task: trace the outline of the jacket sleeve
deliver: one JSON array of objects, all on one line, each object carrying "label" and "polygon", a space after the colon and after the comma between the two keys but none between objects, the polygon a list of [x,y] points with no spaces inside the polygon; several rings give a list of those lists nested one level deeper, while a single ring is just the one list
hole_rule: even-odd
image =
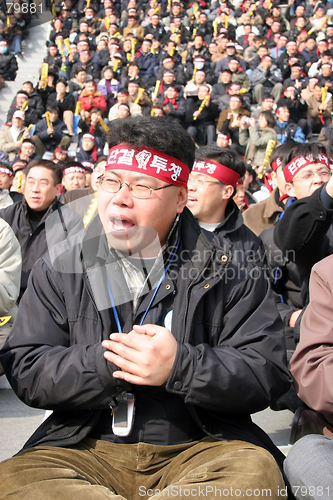
[{"label": "jacket sleeve", "polygon": [[[127,383],[120,383],[111,376],[116,366],[107,362],[103,355],[104,349],[100,342],[92,343],[88,341],[80,344],[72,344],[71,319],[68,315],[65,302],[64,283],[60,275],[52,266],[48,257],[42,257],[35,265],[30,276],[28,288],[21,301],[17,317],[8,339],[0,355],[1,362],[18,397],[29,406],[55,410],[95,409],[108,407],[112,401],[113,396],[128,387]],[[98,329],[98,321],[86,317],[87,330],[86,338]],[[82,280],[82,276],[78,281],[78,288]],[[99,338],[95,333],[93,338]]]},{"label": "jacket sleeve", "polygon": [[267,133],[260,133],[257,128],[256,126],[250,126],[249,129],[250,140],[252,144],[253,144],[257,147],[264,146],[266,146],[268,141],[272,138],[273,138],[273,134]]},{"label": "jacket sleeve", "polygon": [[300,397],[304,402],[317,411],[329,413],[333,422],[333,387],[332,383],[333,371],[333,304],[331,275],[333,257],[331,256],[314,266],[310,281],[310,302],[305,311],[302,319],[300,340],[290,364],[292,374],[295,381],[295,386]]},{"label": "jacket sleeve", "polygon": [[295,134],[293,138],[296,142],[301,143],[305,143],[305,136],[300,127],[297,127]]},{"label": "jacket sleeve", "polygon": [[166,385],[166,390],[184,398],[185,402],[210,410],[225,413],[253,413],[262,410],[287,390],[291,383],[291,378],[287,369],[285,345],[282,322],[279,317],[269,283],[261,269],[255,267],[257,279],[245,278],[232,286],[223,306],[224,316],[221,330],[214,329],[216,336],[216,345],[212,346],[207,343],[192,345],[188,343],[179,343],[174,366]]},{"label": "jacket sleeve", "polygon": [[20,291],[21,268],[22,262],[20,245],[10,227],[4,220],[0,219],[0,302],[0,316],[6,315],[11,310],[15,303]]},{"label": "jacket sleeve", "polygon": [[247,145],[249,141],[249,137],[248,132],[246,129],[241,129],[243,128],[239,127],[239,144],[242,146],[247,146]]},{"label": "jacket sleeve", "polygon": [[259,68],[255,68],[253,72],[250,79],[251,80],[251,84],[254,86],[260,83],[264,83],[266,79],[265,74],[264,72],[259,70]]}]

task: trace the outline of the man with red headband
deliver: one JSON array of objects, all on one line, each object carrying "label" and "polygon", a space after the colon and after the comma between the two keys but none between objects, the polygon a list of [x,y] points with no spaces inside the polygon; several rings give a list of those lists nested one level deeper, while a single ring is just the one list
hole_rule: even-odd
[{"label": "man with red headband", "polygon": [[327,157],[325,147],[315,142],[296,147],[293,155],[289,157],[284,170],[287,194],[298,199],[287,208],[283,217],[277,226],[274,237],[277,245],[283,252],[291,255],[298,268],[303,285],[303,302],[306,306],[308,299],[308,282],[312,266],[317,262],[332,253],[333,243],[333,230],[331,214],[333,205],[332,200],[333,194],[330,161]]},{"label": "man with red headband", "polygon": [[79,96],[78,101],[82,103],[81,110],[89,112],[94,108],[100,108],[104,113],[107,108],[107,104],[104,95],[97,88],[97,84],[93,81],[89,81],[85,83],[85,87]]},{"label": "man with red headband", "polygon": [[181,126],[156,117],[139,117],[115,121],[109,141],[110,149],[105,171],[100,178],[97,198],[98,212],[82,235],[50,250],[34,267],[27,292],[21,302],[16,323],[0,355],[4,369],[19,396],[32,406],[52,409],[53,413],[35,433],[19,455],[0,464],[0,477],[10,479],[2,482],[2,496],[43,494],[51,500],[79,494],[82,500],[111,499],[157,498],[171,494],[177,498],[203,495],[210,500],[216,499],[216,491],[229,490],[245,496],[245,491],[270,488],[275,498],[287,498],[282,475],[271,453],[278,459],[279,453],[263,431],[251,422],[250,414],[264,408],[291,384],[285,363],[281,328],[268,283],[260,269],[247,262],[238,268],[236,250],[226,239],[215,245],[209,232],[203,233],[187,207],[187,183],[194,159],[194,143]]}]

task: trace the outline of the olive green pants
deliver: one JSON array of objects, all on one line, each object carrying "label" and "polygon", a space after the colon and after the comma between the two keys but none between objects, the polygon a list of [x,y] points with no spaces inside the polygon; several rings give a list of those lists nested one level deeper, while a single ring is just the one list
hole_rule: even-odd
[{"label": "olive green pants", "polygon": [[71,448],[41,447],[32,448],[0,464],[0,498],[14,500],[98,500],[107,499],[114,500],[127,499],[190,498],[196,497],[206,499],[231,498],[281,499],[286,497],[286,491],[281,473],[273,457],[266,450],[241,441],[215,441],[209,438],[191,443],[172,446],[159,446],[142,443],[136,444],[116,444],[88,439]]}]

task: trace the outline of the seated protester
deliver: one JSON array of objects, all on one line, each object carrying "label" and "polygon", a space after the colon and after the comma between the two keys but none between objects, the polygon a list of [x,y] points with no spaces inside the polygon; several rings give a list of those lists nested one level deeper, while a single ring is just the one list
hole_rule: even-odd
[{"label": "seated protester", "polygon": [[[328,148],[329,148],[330,142],[333,138],[333,121],[330,122],[332,123],[328,126],[324,126],[322,127],[317,139],[317,142],[324,145]],[[328,152],[329,154],[329,149]]]},{"label": "seated protester", "polygon": [[3,80],[8,81],[15,81],[18,68],[17,60],[15,54],[8,53],[8,44],[6,40],[0,40],[0,76]]},{"label": "seated protester", "polygon": [[62,56],[59,51],[58,46],[54,43],[50,43],[48,46],[48,55],[44,58],[43,62],[48,64],[49,65],[49,69],[52,69],[58,74],[63,64],[62,57]]},{"label": "seated protester", "polygon": [[132,102],[140,105],[141,106],[142,114],[145,115],[149,115],[151,110],[152,104],[152,103],[145,89],[141,88],[140,88],[138,84],[134,82],[129,82],[128,86],[129,98],[129,102]]},{"label": "seated protester", "polygon": [[[227,6],[220,10],[219,17],[215,20],[218,22],[217,27],[217,33],[225,33],[229,40],[233,41],[239,36],[244,34],[243,26],[238,27],[241,29],[236,29],[236,22],[230,14],[230,10]],[[253,30],[256,30],[255,26]]]},{"label": "seated protester", "polygon": [[241,60],[236,57],[235,58],[229,59],[228,68],[231,71],[232,75],[232,83],[236,83],[240,85],[243,90],[248,92],[250,90],[251,86],[250,80],[248,75],[246,73],[240,66],[240,61]]},{"label": "seated protester", "polygon": [[51,93],[55,92],[55,86],[58,79],[58,74],[51,68],[49,68],[48,71],[47,81],[46,88],[44,82],[40,79],[38,85],[35,90],[36,90],[38,96],[41,97],[43,104],[45,110],[46,106],[47,100]]},{"label": "seated protester", "polygon": [[10,13],[7,17],[9,25],[7,21],[6,27],[2,28],[0,36],[0,40],[5,40],[8,45],[8,53],[19,55],[17,56],[22,57],[22,31],[20,27],[17,23],[15,16]]},{"label": "seated protester", "polygon": [[196,150],[196,159],[188,181],[188,199],[187,206],[197,220],[201,228],[214,233],[214,236],[228,240],[245,253],[246,258],[256,261],[260,265],[264,264],[264,254],[260,241],[243,223],[243,218],[232,198],[234,194],[238,180],[245,175],[245,165],[243,159],[236,152],[220,148],[215,145],[201,147]]},{"label": "seated protester", "polygon": [[[159,51],[158,58],[158,59],[160,67],[162,62],[165,58],[170,57],[175,60],[176,64],[176,66],[180,65],[184,66],[183,61],[183,59],[181,55],[178,51],[179,47],[174,39],[172,39],[173,35],[176,33],[172,33],[166,40],[163,46],[162,50]],[[186,50],[184,49],[183,53]]]},{"label": "seated protester", "polygon": [[40,158],[43,155],[39,155],[36,151],[34,140],[30,138],[25,138],[22,142],[19,151],[17,155],[14,159],[12,164],[14,167],[16,163],[22,161],[29,163],[29,162]]},{"label": "seated protester", "polygon": [[99,32],[100,21],[96,15],[97,9],[94,8],[94,6],[88,6],[88,4],[84,10],[85,16],[84,18],[88,25],[88,31],[90,35],[96,36],[100,33]]},{"label": "seated protester", "polygon": [[143,42],[141,47],[136,54],[135,62],[139,68],[139,75],[143,80],[144,84],[143,85],[146,89],[155,84],[156,79],[154,71],[158,66],[158,60],[157,56],[152,54],[151,51],[152,41],[146,38]]},{"label": "seated protester", "polygon": [[270,28],[266,34],[265,33],[264,39],[265,43],[269,49],[270,49],[276,46],[276,43],[279,38],[281,30],[281,24],[278,20],[274,20]]},{"label": "seated protester", "polygon": [[313,31],[318,34],[326,31],[326,27],[328,19],[328,16],[325,17],[326,12],[326,8],[324,4],[322,3],[317,3],[314,11],[312,16],[309,18]]},{"label": "seated protester", "polygon": [[308,79],[303,72],[303,68],[299,65],[301,64],[295,63],[297,64],[292,64],[290,67],[291,74],[289,78],[284,81],[284,86],[286,87],[293,86],[301,90],[306,88],[308,84]]},{"label": "seated protester", "polygon": [[161,117],[166,118],[166,116],[163,110],[163,107],[159,105],[153,105],[153,107],[151,109],[151,116],[157,116]]},{"label": "seated protester", "polygon": [[300,16],[295,19],[294,29],[292,27],[289,31],[289,37],[292,39],[300,41],[299,40],[304,32],[305,38],[306,41],[308,35],[308,31],[311,31],[311,26],[309,30],[305,26],[310,24],[305,18],[304,16]]},{"label": "seated protester", "polygon": [[244,215],[244,222],[256,235],[260,235],[264,230],[274,225],[279,215],[283,212],[288,199],[285,189],[285,179],[283,173],[283,161],[289,154],[292,149],[297,143],[290,141],[274,149],[270,159],[272,185],[271,183],[272,191],[269,197],[255,204],[251,205]]},{"label": "seated protester", "polygon": [[272,63],[271,57],[267,55],[262,58],[260,63],[258,67],[254,69],[250,79],[253,86],[254,86],[253,93],[253,97],[256,102],[261,105],[265,93],[269,94],[273,97],[275,102],[278,102],[282,92],[283,87],[282,80],[283,82],[281,71],[276,65]]},{"label": "seated protester", "polygon": [[38,122],[39,112],[37,109],[29,106],[29,93],[23,90],[17,92],[14,102],[10,107],[7,114],[6,121],[10,123],[15,111],[22,111],[25,116],[25,125],[28,126],[31,124],[35,124]]},{"label": "seated protester", "polygon": [[5,124],[2,128],[0,132],[0,150],[8,154],[9,162],[11,163],[17,155],[21,147],[22,141],[24,138],[28,138],[30,136],[30,132],[24,124],[25,120],[24,112],[20,111],[15,111],[12,120],[12,124]]},{"label": "seated protester", "polygon": [[249,42],[248,37],[250,33],[253,33],[254,36],[254,32],[252,32],[252,26],[251,24],[248,24],[244,25],[244,34],[237,37],[237,44],[238,44],[243,47],[244,51],[249,45]]},{"label": "seated protester", "polygon": [[74,126],[73,119],[74,121],[75,101],[73,95],[66,91],[67,89],[67,81],[61,78],[56,82],[56,91],[52,94],[49,95],[47,102],[47,107],[57,107],[59,111],[59,119],[65,123],[68,131],[70,135],[74,135]]},{"label": "seated protester", "polygon": [[240,118],[244,115],[248,117],[250,116],[250,112],[242,106],[242,100],[241,96],[235,95],[230,98],[230,106],[228,109],[221,111],[221,112],[218,118],[217,127],[218,131],[230,136],[232,141],[231,149],[234,149],[241,154],[244,155],[245,151],[245,147],[240,146],[239,141],[239,132]]},{"label": "seated protester", "polygon": [[201,85],[208,85],[206,82],[206,75],[205,71],[201,70],[199,70],[195,72],[194,79],[188,81],[184,89],[183,94],[184,98],[186,99],[189,97],[197,97],[198,93],[198,90]]},{"label": "seated protester", "polygon": [[[189,73],[193,72],[194,60],[197,57],[203,58],[207,63],[210,59],[210,57],[208,49],[204,42],[202,35],[199,34],[194,36],[193,45],[188,48],[186,58],[186,73],[188,78]],[[197,69],[203,69],[202,67]]]},{"label": "seated protester", "polygon": [[80,141],[76,156],[78,162],[86,162],[95,163],[100,155],[101,157],[103,153],[103,142],[100,138],[96,138],[93,134],[87,133],[82,136],[81,142]]},{"label": "seated protester", "polygon": [[217,103],[219,98],[224,96],[227,92],[229,89],[231,83],[232,75],[231,71],[227,68],[222,71],[219,77],[218,82],[219,83],[214,84],[212,90],[212,101],[216,103]]},{"label": "seated protester", "polygon": [[275,234],[275,242],[282,252],[296,263],[303,285],[302,294],[304,306],[308,303],[308,284],[311,270],[314,264],[332,253],[332,220],[331,216],[332,196],[332,173],[330,167],[330,161],[327,157],[325,148],[322,144],[314,143],[309,143],[302,146],[298,145],[293,152],[289,162],[284,169],[287,194],[298,199],[287,208]]},{"label": "seated protester", "polygon": [[164,73],[163,78],[158,84],[158,80],[155,87],[154,92],[151,97],[153,104],[155,104],[162,105],[165,98],[165,93],[166,89],[170,86],[174,86],[175,84],[175,75],[173,71],[169,71]]},{"label": "seated protester", "polygon": [[[214,76],[218,78],[220,74],[223,70],[228,68],[230,60],[235,58],[236,57],[237,59],[236,48],[236,44],[233,42],[229,42],[227,43],[226,52],[227,56],[216,63]],[[247,67],[246,63],[243,59],[239,59],[239,66],[245,71]]]},{"label": "seated protester", "polygon": [[274,140],[276,144],[277,136],[274,129],[275,123],[274,115],[269,111],[264,111],[259,114],[258,121],[259,128],[257,128],[255,118],[248,118],[244,116],[240,119],[239,136],[239,144],[244,147],[246,147],[245,152],[245,161],[252,160],[254,164],[259,167],[263,165],[266,154],[266,148],[269,140]]},{"label": "seated protester", "polygon": [[108,117],[109,121],[111,121],[119,117],[117,115],[117,110],[120,104],[127,104],[129,107],[131,116],[137,116],[142,114],[142,111],[141,106],[130,101],[128,90],[127,88],[121,88],[117,94],[117,101],[115,105],[111,108],[110,108]]},{"label": "seated protester", "polygon": [[313,95],[306,100],[308,107],[307,114],[308,120],[308,124],[312,133],[319,133],[323,126],[330,126],[332,120],[331,115],[333,108],[332,94],[329,92],[326,93],[324,84],[319,82],[314,85]]},{"label": "seated protester", "polygon": [[144,30],[143,26],[140,25],[136,17],[137,16],[132,15],[127,17],[127,21],[128,20],[127,26],[123,29],[123,35],[125,38],[130,34],[134,34],[139,43],[142,43],[144,39]]},{"label": "seated protester", "polygon": [[199,15],[198,21],[195,26],[196,30],[196,35],[201,35],[203,38],[204,42],[208,47],[211,42],[213,37],[213,28],[211,23],[208,23],[207,19],[207,15],[206,13],[202,11]]},{"label": "seated protester", "polygon": [[[317,492],[322,490],[327,498],[329,498],[332,481],[329,467],[331,463],[333,438],[333,420],[331,404],[332,398],[332,390],[330,384],[330,379],[332,371],[332,295],[331,274],[333,256],[331,255],[315,264],[311,272],[310,281],[310,301],[302,317],[300,328],[300,340],[290,364],[291,371],[294,378],[294,387],[306,405],[300,411],[296,429],[291,442],[295,443],[290,450],[291,455],[284,465],[285,473],[292,488],[295,492],[298,486],[305,494],[304,499],[315,498]],[[309,456],[313,459],[309,467]],[[321,485],[317,484],[320,477]]]},{"label": "seated protester", "polygon": [[128,104],[122,103],[118,105],[117,112],[117,119],[125,119],[129,117],[130,115],[130,109]]},{"label": "seated protester", "polygon": [[[232,83],[229,87],[229,88],[226,94],[218,99],[217,103],[220,111],[222,111],[229,108],[230,106],[230,99],[233,95],[237,95],[240,96],[241,94],[241,85],[237,83]],[[250,94],[243,94],[242,97],[243,106],[244,108],[249,110],[249,112],[251,108],[250,105]]]},{"label": "seated protester", "polygon": [[307,121],[307,114],[308,106],[304,99],[302,98],[301,93],[301,89],[290,85],[285,88],[283,93],[280,99],[277,104],[278,108],[283,106],[288,107],[290,114],[290,120],[299,126],[302,130],[305,135],[309,134],[309,129]]},{"label": "seated protester", "polygon": [[306,40],[306,45],[304,49],[303,49],[301,53],[303,56],[306,62],[306,66],[307,70],[311,65],[313,61],[317,60],[318,57],[316,43],[316,39],[314,35],[309,35]]},{"label": "seated protester", "polygon": [[169,56],[166,56],[162,61],[162,67],[158,69],[158,70],[156,74],[156,79],[161,81],[163,78],[164,73],[168,71],[173,71],[175,75],[175,84],[180,85],[185,85],[186,78],[185,75],[183,68],[181,66],[177,65],[175,59]]},{"label": "seated protester", "polygon": [[97,85],[97,89],[104,95],[107,105],[107,113],[110,109],[115,103],[116,99],[116,95],[120,87],[120,83],[114,76],[113,69],[109,66],[103,67],[103,69],[101,74],[102,78]]},{"label": "seated protester", "polygon": [[14,191],[12,193],[11,189],[14,176],[13,168],[6,163],[0,161],[0,208],[2,209],[12,205],[21,199],[22,195]]},{"label": "seated protester", "polygon": [[260,114],[264,111],[269,111],[273,113],[274,104],[274,100],[272,96],[269,95],[271,94],[265,94],[263,98],[261,106],[251,112],[251,117],[253,117],[256,121],[257,123]]},{"label": "seated protester", "polygon": [[56,147],[52,156],[51,159],[54,163],[63,163],[70,159],[69,155],[68,154],[68,149],[70,145],[69,143],[68,145],[67,137],[66,137],[62,139],[62,140]]},{"label": "seated protester", "polygon": [[186,99],[186,113],[185,120],[187,131],[194,141],[199,145],[210,145],[214,143],[216,139],[216,120],[218,116],[218,108],[216,104],[211,102],[210,89],[208,86],[204,85],[199,88],[198,95],[198,99],[190,98]]},{"label": "seated protester", "polygon": [[123,61],[123,57],[121,53],[119,52],[114,52],[110,57],[109,61],[107,63],[112,69],[115,77],[120,81],[122,70],[126,63]]},{"label": "seated protester", "polygon": [[292,139],[297,142],[301,143],[305,143],[305,134],[303,133],[301,128],[290,120],[290,112],[287,106],[284,105],[276,109],[276,124],[274,128],[277,135],[277,140],[281,143],[279,144],[284,144]]},{"label": "seated protester", "polygon": [[149,24],[144,28],[144,34],[145,38],[148,34],[153,35],[153,37],[161,40],[165,34],[165,30],[164,26],[162,22],[160,22],[160,16],[157,14],[152,13],[149,20]]},{"label": "seated protester", "polygon": [[63,173],[62,182],[63,190],[60,201],[63,202],[63,197],[66,192],[73,190],[85,188],[86,182],[85,169],[81,163],[70,159],[63,165]]},{"label": "seated protester", "polygon": [[180,18],[181,22],[181,24],[187,29],[191,28],[190,27],[191,21],[185,10],[183,5],[180,1],[176,0],[172,1],[171,10],[167,9],[166,17],[163,17],[163,24],[167,27],[169,27],[172,22],[175,18]]},{"label": "seated protester", "polygon": [[193,58],[193,63],[187,63],[186,76],[186,81],[193,80],[195,77],[196,72],[202,70],[205,72],[205,81],[209,84],[213,83],[214,79],[214,76],[211,69],[210,64],[207,60],[200,56],[197,56]]},{"label": "seated protester", "polygon": [[63,5],[61,9],[61,13],[59,18],[60,18],[63,24],[63,28],[69,32],[70,34],[72,31],[76,31],[79,29],[79,25],[77,19],[66,5]]},{"label": "seated protester", "polygon": [[172,121],[176,122],[182,125],[185,125],[186,106],[186,101],[180,94],[181,87],[177,86],[169,86],[165,93],[166,97],[163,103],[163,110],[167,118]]},{"label": "seated protester", "polygon": [[210,57],[211,67],[212,72],[215,73],[215,68],[216,64],[219,60],[223,58],[223,54],[220,52],[219,47],[216,41],[214,41],[210,43],[208,48],[209,50]]},{"label": "seated protester", "polygon": [[321,74],[319,74],[320,81],[324,84],[324,86],[328,87],[330,93],[333,93],[333,77],[332,66],[332,62],[327,62],[322,64],[321,69]]},{"label": "seated protester", "polygon": [[80,94],[77,101],[82,103],[81,110],[89,112],[94,108],[99,107],[104,113],[107,108],[107,104],[104,96],[97,88],[97,84],[93,81],[89,81],[85,83],[85,88]]},{"label": "seated protester", "polygon": [[71,79],[76,75],[77,69],[83,67],[86,71],[92,78],[96,82],[100,81],[101,71],[101,65],[98,63],[93,61],[91,54],[89,50],[85,50],[80,53],[78,62],[74,63],[71,68],[70,79]]},{"label": "seated protester", "polygon": [[318,56],[316,53],[316,56],[314,60],[309,69],[308,74],[309,77],[320,77],[322,64],[327,63],[325,62],[332,63],[332,54],[328,48],[326,44],[319,44],[319,48],[325,49],[320,52],[320,50]]},{"label": "seated protester", "polygon": [[78,67],[75,75],[69,82],[69,93],[73,94],[76,101],[77,101],[79,94],[84,90],[86,81],[92,78],[91,77],[91,76],[88,77],[86,70],[82,67]]},{"label": "seated protester", "polygon": [[277,42],[275,46],[273,46],[270,50],[270,54],[275,64],[277,64],[281,56],[286,50],[286,46],[288,39],[289,38],[285,35],[281,35],[280,33],[280,35]]},{"label": "seated protester", "polygon": [[[62,36],[63,40],[69,37],[69,32],[65,27],[64,29],[63,20],[60,18],[55,18],[53,24],[53,29],[50,34],[49,39],[49,41],[55,43],[56,39],[59,35]],[[49,43],[48,46],[50,46]]]},{"label": "seated protester", "polygon": [[93,108],[89,113],[81,109],[80,115],[81,115],[80,119],[78,123],[78,127],[81,131],[79,136],[81,140],[83,134],[89,133],[97,137],[104,138],[105,133],[101,124],[101,118],[103,118],[103,111],[99,108]]},{"label": "seated protester", "polygon": [[[29,275],[34,264],[48,249],[45,226],[48,216],[59,209],[62,205],[57,198],[61,191],[62,170],[60,166],[47,160],[38,159],[30,163],[25,172],[27,176],[24,195],[18,202],[0,212],[0,217],[6,221],[11,227],[20,244],[22,253],[22,269],[19,301],[27,287]],[[81,228],[81,223],[75,214],[66,209],[58,217],[59,231],[54,231],[52,237],[52,245],[64,239],[73,229],[73,234]],[[52,227],[57,220],[53,219]]]},{"label": "seated protester", "polygon": [[298,51],[297,46],[297,42],[293,40],[289,40],[286,45],[286,50],[281,56],[278,62],[278,66],[281,70],[283,79],[286,79],[290,77],[290,66],[296,62],[298,62],[302,68],[306,69],[306,62],[304,56]]},{"label": "seated protester", "polygon": [[[258,63],[258,59],[257,57],[259,48],[263,46],[263,37],[260,35],[254,36],[254,34],[250,34],[249,37],[248,41],[249,43],[249,47],[245,49],[244,54],[244,60],[249,68],[252,70],[256,67]],[[260,62],[260,57],[259,60]]]},{"label": "seated protester", "polygon": [[[49,112],[49,119],[50,123],[49,126],[46,117],[39,121],[36,125],[35,131],[33,137],[34,142],[39,155],[42,156],[46,151],[53,152],[64,136],[68,134],[67,128],[64,122],[59,119],[59,112],[57,107],[50,106],[45,110]],[[70,139],[68,136],[68,140],[70,143]]]}]

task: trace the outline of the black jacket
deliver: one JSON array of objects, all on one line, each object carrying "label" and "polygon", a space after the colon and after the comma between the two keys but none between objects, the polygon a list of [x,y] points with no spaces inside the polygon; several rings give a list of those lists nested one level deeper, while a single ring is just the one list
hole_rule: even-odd
[{"label": "black jacket", "polygon": [[47,131],[48,126],[47,123],[46,118],[41,119],[36,125],[35,133],[34,134],[38,136],[48,151],[53,152],[56,147],[61,141],[62,137],[63,137],[68,133],[67,128],[64,122],[59,119],[59,118],[54,122],[52,124],[54,131],[51,138]]},{"label": "black jacket", "polygon": [[15,80],[18,67],[16,56],[13,54],[0,54],[0,75],[5,79],[3,80],[11,81]]},{"label": "black jacket", "polygon": [[[66,207],[66,211],[60,212],[60,208],[64,205],[57,200],[57,197],[49,207],[36,229],[33,231],[29,221],[27,204],[24,198],[12,205],[0,211],[0,217],[6,221],[11,227],[20,244],[22,253],[22,266],[21,285],[19,299],[21,298],[27,286],[28,279],[32,268],[35,263],[48,249],[45,226],[45,222],[51,213],[57,211],[58,215],[52,219],[55,228],[57,226],[57,235],[54,231],[53,236],[56,238],[54,243],[64,240],[66,234],[81,226],[81,222],[75,213]],[[50,237],[47,241],[51,242]]]},{"label": "black jacket", "polygon": [[59,118],[62,122],[63,118],[63,115],[64,111],[68,110],[73,112],[74,114],[75,108],[75,100],[73,95],[68,92],[67,91],[62,102],[58,101],[57,98],[57,93],[55,92],[51,94],[50,94],[47,101],[47,107],[50,106],[54,106],[58,108],[59,110]]},{"label": "black jacket", "polygon": [[[30,121],[29,123],[36,123],[42,116],[45,110],[42,99],[37,93],[35,89],[29,96],[28,105],[28,109],[27,113],[29,114],[29,109],[31,114],[36,120],[35,122]],[[16,110],[16,95],[12,102],[9,110],[7,115],[7,119],[11,120],[13,115]]]},{"label": "black jacket", "polygon": [[[180,236],[178,251],[148,312],[144,323],[162,325],[167,312],[173,310],[172,332],[178,343],[177,354],[171,374],[165,384],[159,388],[160,397],[167,397],[174,408],[185,403],[190,415],[207,435],[213,434],[216,439],[239,439],[268,448],[279,460],[281,456],[264,432],[251,422],[250,414],[263,409],[289,388],[290,378],[286,365],[282,324],[277,312],[268,282],[258,269],[256,279],[250,278],[251,265],[241,268],[233,260],[233,246],[225,240],[225,247],[216,247],[210,242],[211,234],[201,230],[190,212],[186,208],[170,243],[173,251]],[[154,291],[148,292],[142,299],[134,316],[131,302],[125,302],[128,290],[113,254],[109,250],[98,215],[87,228],[85,235],[57,246],[51,255],[46,255],[37,262],[31,274],[28,289],[21,302],[16,322],[0,355],[0,361],[17,395],[30,406],[55,410],[52,415],[44,422],[29,440],[25,448],[36,445],[73,446],[91,433],[98,423],[103,408],[109,411],[109,406],[122,391],[146,390],[115,379],[111,375],[116,367],[104,358],[101,341],[117,328],[112,312],[105,276],[106,259],[114,264],[107,266],[114,276],[110,283],[117,293],[123,292],[124,302],[118,307],[122,330],[127,332],[142,319]]]}]

